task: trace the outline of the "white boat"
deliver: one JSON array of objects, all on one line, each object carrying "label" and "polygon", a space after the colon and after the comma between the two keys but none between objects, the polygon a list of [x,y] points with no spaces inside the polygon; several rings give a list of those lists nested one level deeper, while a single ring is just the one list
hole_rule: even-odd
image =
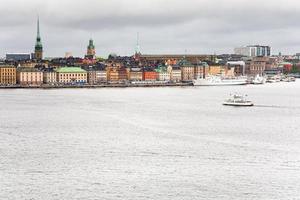
[{"label": "white boat", "polygon": [[268,83],[273,83],[280,82],[281,78],[279,75],[274,75],[276,76],[269,77],[267,80]]},{"label": "white boat", "polygon": [[228,106],[243,106],[250,107],[248,106],[253,106],[255,105],[251,102],[253,101],[249,101],[246,99],[247,95],[243,95],[235,94],[230,96],[232,97],[228,99],[223,102],[223,105]]},{"label": "white boat", "polygon": [[266,82],[266,78],[259,75],[258,75],[253,79],[252,83],[255,84],[265,84]]},{"label": "white boat", "polygon": [[288,82],[294,82],[297,80],[295,78],[290,76],[291,77],[287,77],[283,78],[283,80],[281,81]]},{"label": "white boat", "polygon": [[242,77],[232,78],[222,78],[219,76],[208,76],[210,77],[202,78],[201,78],[193,80],[193,85],[196,86],[221,86],[238,85],[246,85],[247,83],[247,78]]}]

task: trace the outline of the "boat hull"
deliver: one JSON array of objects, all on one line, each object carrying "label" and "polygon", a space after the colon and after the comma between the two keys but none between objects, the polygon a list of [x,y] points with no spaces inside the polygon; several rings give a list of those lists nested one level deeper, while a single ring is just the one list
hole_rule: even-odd
[{"label": "boat hull", "polygon": [[255,105],[252,103],[230,103],[224,102],[223,104],[224,106],[228,106],[243,107],[250,107]]},{"label": "boat hull", "polygon": [[242,85],[246,85],[247,83],[247,81],[246,80],[240,81],[228,81],[212,82],[204,80],[194,80],[193,83],[194,86],[227,86]]}]

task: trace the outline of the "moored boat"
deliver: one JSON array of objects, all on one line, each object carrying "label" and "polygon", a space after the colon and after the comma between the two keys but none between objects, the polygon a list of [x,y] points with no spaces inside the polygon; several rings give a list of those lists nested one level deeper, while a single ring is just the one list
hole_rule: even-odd
[{"label": "moored boat", "polygon": [[193,85],[196,86],[222,86],[239,85],[246,85],[247,83],[247,78],[242,77],[230,78],[223,78],[219,76],[208,76],[210,77],[202,78],[201,78],[193,80]]},{"label": "moored boat", "polygon": [[280,82],[281,78],[279,75],[274,75],[276,76],[269,77],[267,80],[268,83],[273,83]]},{"label": "moored boat", "polygon": [[262,76],[257,75],[253,80],[252,83],[255,84],[265,84],[266,82],[266,78]]},{"label": "moored boat", "polygon": [[289,76],[287,77],[286,77],[281,81],[288,82],[294,82],[297,80],[293,77]]}]

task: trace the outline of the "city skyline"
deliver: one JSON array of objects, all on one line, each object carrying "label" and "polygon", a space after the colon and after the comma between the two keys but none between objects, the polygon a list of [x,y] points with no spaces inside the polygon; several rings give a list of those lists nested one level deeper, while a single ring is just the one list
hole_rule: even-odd
[{"label": "city skyline", "polygon": [[162,2],[145,0],[141,2],[132,0],[124,1],[115,0],[110,2],[90,0],[83,2],[73,2],[68,0],[56,1],[45,1],[41,2],[34,0],[27,1],[26,5],[20,5],[18,0],[7,1],[1,0],[0,2],[6,6],[0,7],[2,32],[0,36],[1,47],[0,52],[0,57],[4,57],[6,53],[17,53],[21,52],[30,53],[34,51],[33,46],[36,35],[36,24],[37,12],[40,16],[41,34],[43,41],[45,57],[64,56],[65,52],[72,52],[74,56],[84,56],[89,38],[94,39],[98,56],[106,56],[111,53],[116,53],[120,55],[131,55],[135,52],[136,35],[139,31],[141,51],[143,53],[184,53],[186,49],[188,53],[212,54],[233,53],[234,47],[244,46],[252,44],[271,45],[273,54],[277,54],[281,51],[285,54],[293,54],[298,52],[299,43],[297,37],[299,31],[296,27],[297,23],[297,1],[293,0],[271,2],[267,1],[261,2],[256,0],[252,1],[222,0],[208,1],[204,0],[200,1],[190,0],[190,5],[183,5],[184,2],[166,0]]}]

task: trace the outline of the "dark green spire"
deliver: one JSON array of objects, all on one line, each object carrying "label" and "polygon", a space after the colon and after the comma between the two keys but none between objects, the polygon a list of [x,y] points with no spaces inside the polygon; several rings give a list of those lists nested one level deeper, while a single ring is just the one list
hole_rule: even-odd
[{"label": "dark green spire", "polygon": [[41,50],[43,50],[42,41],[41,43],[40,30],[39,22],[39,18],[38,16],[37,25],[37,35],[36,39],[35,50],[43,51]]}]

